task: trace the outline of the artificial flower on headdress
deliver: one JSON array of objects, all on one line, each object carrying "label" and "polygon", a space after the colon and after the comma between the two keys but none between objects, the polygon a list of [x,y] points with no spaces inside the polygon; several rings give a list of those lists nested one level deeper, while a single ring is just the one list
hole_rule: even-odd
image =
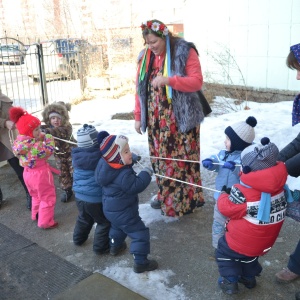
[{"label": "artificial flower on headdress", "polygon": [[167,36],[169,32],[169,31],[166,25],[163,23],[157,20],[148,20],[150,21],[143,22],[140,27],[141,27],[142,31],[144,31],[147,27],[147,29],[152,31],[159,35],[159,36],[163,38]]},{"label": "artificial flower on headdress", "polygon": [[[166,25],[163,23],[157,20],[152,20],[141,23],[141,27],[143,32],[146,28],[147,29],[151,32],[155,33],[161,37],[166,39],[166,58],[165,56],[163,75],[165,77],[170,77],[172,76],[171,67],[171,53],[170,46],[169,31]],[[148,71],[148,67],[150,59],[150,54],[151,52],[149,48],[147,47],[145,52],[140,66],[139,75],[139,81],[143,80],[145,77],[145,75]],[[168,101],[168,103],[171,103],[172,97],[172,89],[170,86],[166,86],[166,94]]]}]

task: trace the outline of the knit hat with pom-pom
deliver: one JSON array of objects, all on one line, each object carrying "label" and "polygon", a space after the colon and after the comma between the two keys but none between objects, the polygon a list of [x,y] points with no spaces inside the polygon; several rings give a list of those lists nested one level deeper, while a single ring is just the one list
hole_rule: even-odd
[{"label": "knit hat with pom-pom", "polygon": [[84,124],[83,127],[79,128],[77,132],[77,143],[78,147],[87,148],[91,147],[97,144],[97,140],[98,132],[94,126],[86,124]]},{"label": "knit hat with pom-pom", "polygon": [[22,108],[20,107],[12,107],[9,111],[10,120],[14,122],[15,123],[18,130],[21,135],[25,135],[33,138],[33,130],[39,126],[41,125],[41,124],[40,120],[36,117],[30,114]]},{"label": "knit hat with pom-pom", "polygon": [[273,143],[270,142],[269,138],[265,137],[261,139],[261,145],[254,144],[244,149],[241,154],[241,161],[243,169],[243,173],[247,174],[252,171],[262,170],[268,168],[275,166],[276,164],[279,153],[278,147]]},{"label": "knit hat with pom-pom", "polygon": [[234,151],[242,151],[253,143],[255,137],[255,133],[254,128],[256,126],[257,122],[256,118],[252,116],[251,116],[246,119],[246,121],[236,123],[232,125],[227,127],[225,130],[225,134],[227,135],[231,142],[231,152]]},{"label": "knit hat with pom-pom", "polygon": [[124,165],[124,163],[121,156],[121,153],[124,147],[128,142],[128,138],[122,135],[110,135],[105,131],[101,131],[103,132],[99,132],[97,139],[98,139],[98,143],[100,144],[100,151],[102,155],[103,158],[109,163],[115,163],[119,164]]}]

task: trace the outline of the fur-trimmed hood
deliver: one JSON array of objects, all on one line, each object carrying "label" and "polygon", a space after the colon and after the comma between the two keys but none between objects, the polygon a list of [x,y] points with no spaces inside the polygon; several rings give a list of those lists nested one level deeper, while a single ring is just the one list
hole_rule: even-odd
[{"label": "fur-trimmed hood", "polygon": [[67,112],[71,111],[71,104],[69,103],[65,103],[61,101],[59,102],[57,102],[47,105],[42,113],[43,121],[46,125],[51,126],[49,117],[50,113],[55,112],[61,115],[61,126],[65,126],[70,124],[69,119],[69,113]]}]

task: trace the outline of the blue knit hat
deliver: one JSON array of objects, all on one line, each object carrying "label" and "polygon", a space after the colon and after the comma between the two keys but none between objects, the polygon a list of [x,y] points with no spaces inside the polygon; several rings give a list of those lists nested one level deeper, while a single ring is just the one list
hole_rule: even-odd
[{"label": "blue knit hat", "polygon": [[296,44],[290,47],[290,51],[292,51],[299,64],[300,64],[300,43],[298,44]]},{"label": "blue knit hat", "polygon": [[98,133],[95,127],[91,125],[85,124],[77,131],[77,143],[78,147],[81,147],[86,148],[91,147],[96,144],[97,144],[97,137]]},{"label": "blue knit hat", "polygon": [[231,151],[242,151],[253,143],[255,137],[255,133],[254,128],[256,126],[257,122],[256,118],[251,116],[246,119],[246,121],[236,123],[232,125],[227,127],[225,130],[225,134],[227,135],[231,142]]},{"label": "blue knit hat", "polygon": [[106,135],[109,133],[105,132],[100,132],[98,135],[98,141],[100,145],[100,151],[102,155],[103,158],[109,163],[115,163],[119,164],[124,165],[124,163],[121,156],[121,153],[125,145],[128,144],[128,138],[122,135]]}]

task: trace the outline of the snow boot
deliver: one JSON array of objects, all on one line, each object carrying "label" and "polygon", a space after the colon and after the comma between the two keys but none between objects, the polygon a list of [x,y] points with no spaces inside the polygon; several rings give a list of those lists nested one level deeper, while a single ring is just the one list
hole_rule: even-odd
[{"label": "snow boot", "polygon": [[62,193],[60,198],[61,202],[65,202],[64,203],[68,202],[73,195],[73,193],[72,189],[67,189],[62,191],[64,192]]}]

